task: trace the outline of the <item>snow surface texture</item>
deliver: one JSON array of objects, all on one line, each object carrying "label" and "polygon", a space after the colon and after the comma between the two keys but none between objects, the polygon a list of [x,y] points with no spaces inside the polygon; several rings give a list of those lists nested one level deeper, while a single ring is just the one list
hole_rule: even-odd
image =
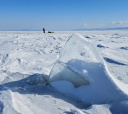
[{"label": "snow surface texture", "polygon": [[[27,114],[25,113],[34,114],[59,114],[63,113],[82,114],[109,114],[113,114],[128,113],[128,100],[127,96],[128,76],[128,52],[127,48],[128,40],[128,31],[100,31],[78,32],[80,34],[80,38],[82,34],[92,45],[93,49],[98,51],[94,54],[94,59],[86,59],[87,61],[80,59],[86,57],[80,46],[78,53],[82,57],[75,60],[70,60],[73,56],[68,56],[69,60],[63,61],[65,54],[61,56],[60,52],[62,53],[66,43],[70,38],[74,32],[67,31],[69,32],[57,32],[50,34],[44,34],[41,32],[0,32],[0,113],[7,114]],[[60,60],[64,65],[68,65],[75,71],[79,71],[78,74],[84,74],[88,77],[85,78],[89,84],[76,88],[74,86],[70,81],[63,81],[65,80],[51,82],[51,85],[45,85],[46,80],[48,80],[50,72],[59,56],[63,58]],[[99,74],[103,73],[107,75],[97,77],[94,75],[98,75],[96,70],[100,70]],[[98,52],[102,56],[100,57],[96,56]],[[95,65],[95,60],[98,60]],[[103,58],[104,60],[100,59],[98,58]],[[91,72],[92,68],[94,72]]]}]

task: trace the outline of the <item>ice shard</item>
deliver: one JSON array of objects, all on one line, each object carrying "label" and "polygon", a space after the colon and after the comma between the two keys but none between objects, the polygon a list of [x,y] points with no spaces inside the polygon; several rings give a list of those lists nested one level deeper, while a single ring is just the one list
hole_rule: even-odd
[{"label": "ice shard", "polygon": [[[66,80],[72,82],[75,87],[79,87],[83,85],[88,85],[90,81],[88,77],[88,67],[92,67],[93,66],[92,63],[101,63],[102,61],[97,52],[91,43],[84,37],[78,34],[74,34],[66,43],[64,47],[60,53],[58,60],[55,63],[51,71],[50,76],[50,82],[55,81],[62,80]],[[85,68],[86,65],[86,70]],[[91,66],[90,64],[91,62]]]}]

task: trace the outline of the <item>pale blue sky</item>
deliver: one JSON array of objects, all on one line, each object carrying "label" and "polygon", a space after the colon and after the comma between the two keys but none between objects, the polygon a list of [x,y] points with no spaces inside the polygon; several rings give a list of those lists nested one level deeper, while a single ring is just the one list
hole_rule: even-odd
[{"label": "pale blue sky", "polygon": [[100,28],[121,27],[128,27],[128,0],[0,0],[0,30],[40,30],[44,27],[48,30],[68,30],[92,28]]}]

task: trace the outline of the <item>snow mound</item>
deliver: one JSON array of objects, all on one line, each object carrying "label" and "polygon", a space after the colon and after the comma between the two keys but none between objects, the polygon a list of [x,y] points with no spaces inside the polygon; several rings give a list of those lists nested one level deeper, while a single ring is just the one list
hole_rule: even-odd
[{"label": "snow mound", "polygon": [[[123,100],[128,98],[127,85],[125,85],[118,80],[117,80],[110,74],[106,65],[103,60],[97,52],[96,48],[85,38],[82,36],[78,34],[74,34],[67,42],[65,46],[61,52],[59,58],[56,62],[51,71],[50,76],[50,81],[52,86],[63,93],[68,94],[69,94],[78,98],[84,102],[89,104],[98,103],[109,103],[114,101]],[[65,80],[70,82],[76,87],[80,87],[78,88],[72,88],[72,86],[68,86],[67,88],[68,90],[61,88],[63,87],[63,83],[56,84],[61,80]]]}]

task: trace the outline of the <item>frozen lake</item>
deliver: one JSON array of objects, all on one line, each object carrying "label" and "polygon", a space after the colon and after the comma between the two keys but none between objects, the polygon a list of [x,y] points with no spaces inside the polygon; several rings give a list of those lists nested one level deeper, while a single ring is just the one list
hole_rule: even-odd
[{"label": "frozen lake", "polygon": [[[118,107],[117,113],[121,112],[122,113],[128,113],[127,106],[128,108],[128,99],[124,99],[116,104],[115,102],[109,103],[105,102],[98,104],[90,104],[88,105],[84,102],[72,96],[73,95],[63,93],[63,87],[61,91],[56,90],[56,83],[55,87],[45,86],[40,83],[36,83],[33,79],[34,76],[40,77],[42,75],[48,76],[54,64],[59,57],[59,54],[63,48],[68,39],[75,33],[77,33],[81,35],[91,43],[100,55],[114,79],[118,80],[122,85],[128,87],[128,31],[55,31],[55,33],[48,34],[48,33],[43,34],[43,31],[19,31],[15,32],[7,31],[2,32],[1,30],[0,35],[0,95],[1,93],[0,100],[0,113],[7,114],[11,113],[16,114],[22,113],[23,114],[27,113],[40,114],[42,113],[49,114],[71,113],[76,114],[90,113],[91,114],[95,111],[97,113],[112,113],[116,114],[115,107]],[[30,78],[31,83],[27,84],[25,80],[29,80]],[[59,81],[58,85],[59,87]]]}]

